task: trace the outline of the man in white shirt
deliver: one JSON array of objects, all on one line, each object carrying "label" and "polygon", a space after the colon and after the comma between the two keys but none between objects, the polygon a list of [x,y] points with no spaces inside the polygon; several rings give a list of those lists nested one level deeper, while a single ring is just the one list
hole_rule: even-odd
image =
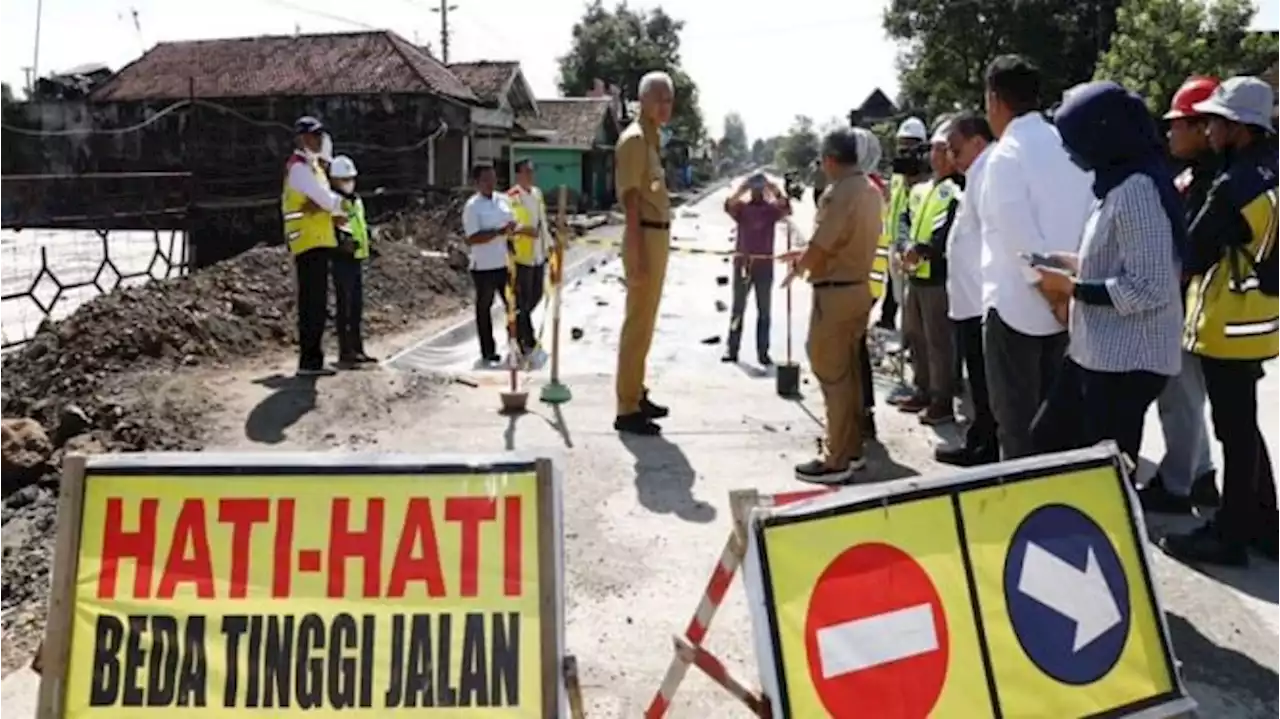
[{"label": "man in white shirt", "polygon": [[964,174],[964,188],[955,220],[947,239],[948,272],[946,286],[949,313],[954,329],[954,344],[969,379],[972,413],[962,446],[937,448],[934,455],[939,462],[959,466],[971,466],[998,461],[999,453],[995,420],[990,407],[982,343],[982,287],[981,254],[982,243],[978,204],[981,195],[983,174],[994,137],[985,118],[977,113],[965,112],[952,119],[947,138],[947,147],[957,166]]},{"label": "man in white shirt", "polygon": [[1076,252],[1093,200],[1090,175],[1071,162],[1056,130],[1040,113],[1040,71],[1021,56],[1005,55],[994,59],[986,71],[986,110],[991,129],[999,141],[991,148],[984,171],[978,208],[981,227],[984,324],[984,351],[992,410],[996,419],[1002,457],[1007,459],[1033,455],[1029,428],[1062,362],[1068,334],[1048,301],[1035,286],[1038,277],[1023,257],[1031,253]]},{"label": "man in white shirt", "polygon": [[496,171],[490,163],[477,163],[472,169],[472,178],[477,192],[466,201],[463,211],[464,232],[470,247],[470,268],[476,295],[475,321],[481,349],[481,362],[492,364],[500,361],[493,334],[492,319],[492,307],[495,295],[501,298],[505,308],[508,302],[506,291],[509,276],[507,260],[509,235],[517,228],[507,197],[496,192]]}]

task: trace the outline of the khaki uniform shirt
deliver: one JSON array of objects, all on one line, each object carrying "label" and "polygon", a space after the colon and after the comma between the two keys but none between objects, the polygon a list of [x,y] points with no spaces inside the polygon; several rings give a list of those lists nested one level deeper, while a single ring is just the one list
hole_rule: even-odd
[{"label": "khaki uniform shirt", "polygon": [[812,244],[823,250],[822,260],[810,271],[810,282],[832,281],[865,283],[869,281],[880,231],[883,200],[880,192],[862,172],[851,172],[827,188],[821,199],[817,214]]},{"label": "khaki uniform shirt", "polygon": [[634,190],[639,191],[641,220],[645,222],[670,223],[670,202],[661,155],[661,146],[658,128],[642,119],[634,122],[620,134],[615,150],[616,188],[618,199],[624,199],[627,192]]}]

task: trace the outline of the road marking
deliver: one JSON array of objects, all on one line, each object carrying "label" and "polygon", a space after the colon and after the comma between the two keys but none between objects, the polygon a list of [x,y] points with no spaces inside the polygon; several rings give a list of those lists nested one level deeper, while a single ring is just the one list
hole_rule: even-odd
[{"label": "road marking", "polygon": [[932,604],[925,603],[906,608],[830,626],[817,631],[816,635],[823,679],[827,679],[935,651],[939,646]]},{"label": "road marking", "polygon": [[1028,542],[1026,548],[1017,589],[1032,599],[1075,622],[1076,628],[1072,652],[1079,652],[1122,621],[1121,611],[1107,583],[1092,547],[1088,547],[1085,570],[1081,570],[1033,542]]}]

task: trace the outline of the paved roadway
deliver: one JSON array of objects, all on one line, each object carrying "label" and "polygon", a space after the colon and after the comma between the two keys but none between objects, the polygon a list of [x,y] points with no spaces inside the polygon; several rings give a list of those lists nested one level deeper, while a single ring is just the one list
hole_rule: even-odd
[{"label": "paved roadway", "polygon": [[[813,383],[802,384],[803,401],[778,399],[771,373],[747,362],[731,367],[720,362],[728,320],[728,289],[715,280],[730,273],[720,257],[673,256],[652,353],[649,383],[656,399],[674,407],[663,438],[620,437],[612,431],[615,352],[622,315],[623,288],[616,258],[572,281],[564,299],[564,352],[561,376],[574,392],[573,401],[556,409],[533,402],[529,415],[509,420],[495,415],[505,373],[474,369],[475,340],[459,329],[440,342],[402,354],[395,365],[461,374],[472,386],[457,383],[446,396],[414,411],[394,442],[378,444],[379,449],[427,452],[489,452],[505,448],[552,456],[562,473],[568,649],[579,658],[589,717],[639,717],[662,679],[670,657],[670,635],[684,631],[730,530],[728,491],[747,487],[773,493],[804,488],[791,476],[794,464],[812,456],[823,410]],[[1277,716],[1277,567],[1261,561],[1248,571],[1198,573],[1156,552],[1150,558],[1179,660],[1202,717],[1217,719]],[[870,451],[869,479],[882,480],[942,470],[930,457],[940,435],[898,412],[881,410],[882,443]],[[740,582],[735,582],[705,642],[745,683],[757,684],[748,615]],[[721,250],[730,247],[730,226],[720,209],[727,188],[678,211],[673,234],[678,247]],[[740,706],[696,671],[689,672],[669,716],[724,717],[745,715]],[[809,295],[798,283],[793,296],[794,351],[801,358]],[[1262,402],[1266,435],[1276,457],[1276,381],[1271,376]],[[774,358],[785,358],[784,293],[775,293]],[[812,201],[808,196],[796,209],[796,223],[807,231],[812,225]],[[20,690],[29,677],[5,681],[5,709]],[[534,399],[548,372],[544,367],[527,377]],[[1145,453],[1159,457],[1159,432],[1153,423]],[[753,316],[749,310],[744,347],[753,350]],[[1169,524],[1153,521],[1156,532]]]},{"label": "paved roadway", "polygon": [[[569,457],[566,503],[570,648],[583,659],[590,705],[608,716],[636,716],[665,668],[665,636],[683,629],[729,526],[726,490],[752,486],[767,492],[798,488],[789,468],[812,453],[822,411],[815,387],[806,379],[804,401],[790,402],[776,398],[772,373],[745,361],[735,366],[722,364],[729,294],[716,280],[729,274],[727,260],[718,257],[673,255],[650,361],[650,383],[656,399],[674,406],[663,439],[619,438],[609,429],[613,413],[612,377],[624,295],[617,259],[572,282],[564,297],[564,351],[562,374],[576,396],[558,415],[539,406],[536,417],[510,423],[503,435],[507,447],[553,451]],[[1249,570],[1196,572],[1152,549],[1151,562],[1184,676],[1205,718],[1275,716],[1277,712],[1277,573],[1275,564],[1258,560]],[[871,476],[880,480],[943,469],[931,460],[931,447],[952,435],[924,428],[894,411],[880,410],[884,450],[872,452]],[[474,339],[412,352],[400,364],[461,373],[479,385],[449,417],[464,417],[466,407],[493,407],[504,374],[474,369]],[[721,211],[727,188],[677,212],[673,233],[675,247],[720,250],[731,247],[731,225]],[[737,672],[755,680],[739,588],[707,640]],[[676,706],[676,716],[720,715],[729,705],[721,693],[691,671]],[[1274,370],[1265,381],[1260,416],[1273,458],[1277,457],[1277,382]],[[793,351],[801,362],[810,294],[797,282],[792,299]],[[492,436],[488,419],[461,419],[445,433],[459,444],[472,445],[475,433]],[[785,293],[774,296],[774,360],[786,359]],[[1163,446],[1155,412],[1148,424],[1143,455],[1159,459]],[[806,232],[813,225],[812,197],[796,204],[795,223]],[[754,310],[748,309],[742,358],[754,358]],[[1148,525],[1153,534],[1189,524],[1156,517]],[[547,375],[544,367],[530,377],[534,396]],[[580,340],[568,339],[571,328],[582,332]]]}]

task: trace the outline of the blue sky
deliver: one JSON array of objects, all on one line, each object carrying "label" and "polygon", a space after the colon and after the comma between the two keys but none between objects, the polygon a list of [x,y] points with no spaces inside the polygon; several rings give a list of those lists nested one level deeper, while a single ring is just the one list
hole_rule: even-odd
[{"label": "blue sky", "polygon": [[[895,93],[894,46],[883,37],[879,19],[887,0],[791,0],[778,4],[717,0],[666,0],[660,3],[633,0],[632,6],[662,5],[670,14],[687,22],[682,45],[686,69],[699,82],[702,109],[712,134],[719,134],[724,113],[735,110],[742,114],[751,137],[782,133],[796,113],[809,114],[820,122],[843,115],[877,86]],[[43,0],[39,67],[42,74],[88,62],[103,62],[116,69],[158,41],[351,30],[369,27],[387,28],[438,47],[439,19],[430,0],[213,0]],[[453,25],[452,59],[519,59],[537,94],[555,96],[556,58],[568,48],[572,26],[581,13],[585,0],[453,0],[459,8],[449,14]],[[2,78],[17,87],[25,84],[22,68],[33,63],[37,0],[5,0],[0,30],[3,34]],[[1259,26],[1277,28],[1280,0],[1260,0]],[[819,67],[844,69],[828,73],[813,72]]]}]

